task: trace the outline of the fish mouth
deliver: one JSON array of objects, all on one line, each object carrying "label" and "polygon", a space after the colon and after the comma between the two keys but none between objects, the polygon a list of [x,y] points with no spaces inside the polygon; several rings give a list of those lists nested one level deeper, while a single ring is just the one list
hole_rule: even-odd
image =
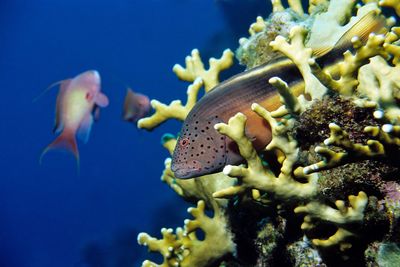
[{"label": "fish mouth", "polygon": [[173,171],[176,178],[181,179],[187,179],[194,178],[200,176],[201,176],[201,168],[187,168],[182,166],[182,164],[172,164],[171,166],[171,170]]}]

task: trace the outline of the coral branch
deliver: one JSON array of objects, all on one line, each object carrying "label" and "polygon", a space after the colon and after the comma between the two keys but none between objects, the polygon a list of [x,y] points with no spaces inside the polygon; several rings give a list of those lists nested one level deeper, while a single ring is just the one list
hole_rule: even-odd
[{"label": "coral branch", "polygon": [[264,31],[264,30],[266,26],[265,20],[260,16],[257,16],[256,21],[256,22],[251,24],[249,30],[249,34],[252,36],[256,34],[257,33]]},{"label": "coral branch", "polygon": [[299,0],[288,0],[289,7],[294,11],[301,16],[305,15],[304,14],[304,12],[301,1]]},{"label": "coral branch", "polygon": [[400,86],[400,68],[391,66],[381,57],[375,57],[370,59],[370,63],[360,69],[358,78],[360,82],[357,91],[380,105],[380,107],[385,108],[385,115],[390,121],[394,122],[399,121],[400,109],[397,104],[397,101],[400,100],[399,90]]},{"label": "coral branch", "polygon": [[305,183],[300,183],[291,178],[293,165],[297,157],[297,148],[295,142],[287,142],[283,143],[280,135],[285,131],[271,116],[270,113],[259,105],[253,104],[252,108],[256,113],[264,118],[270,123],[273,134],[273,141],[268,145],[267,149],[277,149],[283,152],[282,166],[280,175],[277,178],[272,171],[263,166],[262,162],[252,144],[245,134],[245,130],[246,117],[241,112],[230,119],[228,124],[220,123],[215,125],[216,130],[222,134],[226,135],[237,143],[240,153],[247,162],[247,166],[233,166],[229,165],[224,168],[224,173],[231,177],[236,177],[238,180],[238,184],[229,188],[215,192],[213,196],[219,198],[225,198],[251,191],[253,189],[274,194],[276,198],[280,199],[299,198],[310,198],[316,191],[316,176],[303,177],[309,180]]},{"label": "coral branch", "polygon": [[317,146],[315,150],[316,152],[325,158],[325,160],[319,162],[311,165],[304,168],[303,171],[306,174],[317,172],[335,167],[341,165],[343,165],[351,161],[354,161],[358,159],[367,158],[381,157],[385,155],[385,150],[383,145],[379,141],[373,140],[368,140],[367,145],[357,144],[353,143],[349,138],[348,134],[337,125],[333,123],[329,124],[330,132],[330,137],[323,142],[326,146],[333,145],[344,149],[344,152],[337,152],[329,148],[325,147]]},{"label": "coral branch", "polygon": [[316,226],[314,222],[317,221],[329,222],[338,226],[338,231],[327,240],[313,239],[312,241],[314,245],[326,247],[336,245],[345,242],[346,238],[353,235],[346,227],[347,225],[357,223],[362,223],[364,216],[364,211],[368,201],[367,195],[361,191],[357,196],[349,195],[349,201],[350,207],[346,207],[344,201],[338,199],[335,203],[337,209],[332,208],[329,206],[316,202],[311,202],[306,205],[295,208],[294,213],[306,213],[303,224],[300,226],[304,230],[308,230],[312,229]]},{"label": "coral branch", "polygon": [[368,39],[367,43],[363,46],[358,38],[353,38],[353,45],[358,48],[354,55],[349,51],[344,52],[344,60],[338,64],[336,69],[330,71],[341,78],[334,80],[330,74],[321,70],[316,66],[315,61],[310,61],[313,73],[325,86],[343,95],[351,95],[354,91],[359,82],[356,74],[361,67],[366,64],[368,59],[377,55],[387,56],[387,53],[384,51],[383,46],[385,39],[384,35],[379,35],[371,34]]},{"label": "coral branch", "polygon": [[137,124],[138,128],[143,128],[149,130],[151,130],[159,125],[169,119],[177,119],[183,121],[186,117],[189,112],[196,103],[198,94],[200,89],[203,85],[203,81],[199,78],[195,80],[193,84],[188,87],[187,94],[187,103],[183,106],[180,100],[172,101],[168,106],[156,100],[151,100],[151,106],[155,109],[155,113],[149,117],[140,119]]},{"label": "coral branch", "polygon": [[233,57],[234,55],[232,51],[228,49],[224,51],[222,56],[220,59],[210,58],[209,63],[209,69],[207,70],[205,69],[198,50],[194,49],[191,54],[191,56],[187,56],[185,61],[187,66],[185,68],[178,64],[174,65],[173,70],[179,79],[190,82],[194,82],[197,78],[201,78],[204,82],[205,89],[206,93],[216,86],[219,82],[219,75],[221,71],[226,69],[233,65]]},{"label": "coral branch", "polygon": [[381,144],[385,147],[390,148],[388,147],[395,148],[400,148],[400,126],[398,125],[386,124],[381,127],[375,126],[369,126],[365,127],[365,132],[366,132],[370,133],[373,137],[377,138]]},{"label": "coral branch", "polygon": [[279,51],[285,55],[292,60],[302,74],[305,84],[305,92],[309,94],[312,99],[321,98],[328,91],[312,74],[311,69],[309,63],[312,57],[312,48],[305,48],[304,42],[307,32],[305,28],[298,26],[296,26],[291,29],[290,34],[290,44],[286,41],[284,37],[278,36],[275,40],[270,43],[271,47],[276,51]]},{"label": "coral branch", "polygon": [[[275,87],[278,91],[281,97],[281,101],[284,105],[281,107],[279,112],[274,112],[272,115],[275,117],[283,117],[283,116],[288,114],[289,113],[293,115],[299,115],[302,110],[303,112],[303,107],[299,102],[297,98],[293,95],[289,87],[286,82],[285,82],[278,77],[274,77],[269,80],[269,83]],[[287,111],[288,113],[284,112]]]},{"label": "coral branch", "polygon": [[[150,251],[159,252],[163,257],[163,263],[160,265],[150,261],[144,261],[142,267],[166,267],[171,266],[192,267],[194,266],[199,267],[208,266],[216,260],[227,254],[235,252],[235,246],[232,240],[232,236],[227,226],[225,217],[217,215],[211,218],[205,214],[205,205],[204,201],[199,201],[196,208],[188,208],[188,212],[195,218],[192,220],[185,220],[185,229],[177,228],[174,234],[172,229],[167,229],[163,228],[161,231],[163,238],[158,240],[145,233],[138,234],[138,244],[147,246]],[[204,240],[199,240],[196,235],[196,229],[202,230],[205,235]]]},{"label": "coral branch", "polygon": [[273,9],[272,9],[274,13],[276,12],[280,12],[284,11],[285,8],[283,6],[281,0],[271,0]]},{"label": "coral branch", "polygon": [[382,6],[386,7],[390,7],[394,9],[398,16],[400,16],[400,2],[397,0],[381,0],[380,2],[379,0],[379,5]]}]

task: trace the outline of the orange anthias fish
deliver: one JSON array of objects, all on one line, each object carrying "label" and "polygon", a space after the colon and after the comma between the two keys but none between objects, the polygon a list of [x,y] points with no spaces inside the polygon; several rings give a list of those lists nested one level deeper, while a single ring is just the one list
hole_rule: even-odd
[{"label": "orange anthias fish", "polygon": [[99,114],[99,108],[108,106],[109,102],[108,98],[100,90],[100,85],[101,81],[99,73],[93,69],[80,74],[74,78],[65,80],[61,82],[60,89],[57,97],[56,108],[56,114],[55,125],[53,131],[55,133],[61,133],[54,141],[45,148],[40,158],[40,161],[47,152],[53,149],[65,149],[73,153],[79,165],[79,153],[76,140],[76,134],[85,143],[87,143],[93,121],[93,114]]},{"label": "orange anthias fish", "polygon": [[128,87],[124,102],[123,111],[123,115],[122,113],[123,120],[125,120],[131,122],[136,122],[140,119],[146,116],[150,111],[151,107],[149,98],[145,95],[138,93],[135,92],[129,88]]}]

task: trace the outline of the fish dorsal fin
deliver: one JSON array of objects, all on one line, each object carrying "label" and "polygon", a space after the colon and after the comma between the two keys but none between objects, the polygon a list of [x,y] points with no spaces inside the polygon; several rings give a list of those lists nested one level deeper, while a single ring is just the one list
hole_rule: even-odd
[{"label": "fish dorsal fin", "polygon": [[55,82],[50,85],[45,89],[37,96],[34,98],[32,102],[36,102],[38,100],[44,95],[51,89],[58,85],[59,85],[66,81],[71,80],[69,79],[65,80],[63,80]]},{"label": "fish dorsal fin", "polygon": [[332,50],[334,48],[330,47],[319,47],[317,48],[313,48],[313,56],[317,58],[318,58],[326,54]]},{"label": "fish dorsal fin", "polygon": [[58,133],[62,131],[63,127],[63,125],[61,119],[61,107],[62,97],[72,80],[73,79],[69,79],[58,82],[57,84],[61,84],[60,86],[60,90],[57,97],[56,104],[56,109],[55,122],[53,130],[54,133]]},{"label": "fish dorsal fin", "polygon": [[352,40],[356,35],[362,43],[366,43],[370,34],[374,32],[377,33],[384,28],[385,24],[383,18],[379,16],[374,9],[366,14],[354,24],[351,28],[347,30],[335,44],[333,47],[321,47],[313,48],[313,56],[317,58],[321,57],[327,54],[333,50],[341,51],[345,52],[346,50],[351,49],[353,45]]}]

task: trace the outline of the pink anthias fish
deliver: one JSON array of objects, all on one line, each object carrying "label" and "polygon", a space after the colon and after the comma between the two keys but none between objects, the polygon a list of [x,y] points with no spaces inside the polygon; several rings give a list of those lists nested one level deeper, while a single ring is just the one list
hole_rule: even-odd
[{"label": "pink anthias fish", "polygon": [[123,111],[123,115],[122,113],[123,120],[125,120],[131,122],[136,122],[140,119],[146,116],[150,111],[151,107],[149,98],[145,95],[138,93],[135,92],[129,88],[128,87],[124,102]]},{"label": "pink anthias fish", "polygon": [[61,82],[60,89],[57,97],[56,108],[56,115],[55,124],[53,132],[60,134],[54,141],[45,148],[40,158],[40,161],[47,152],[53,149],[64,149],[73,153],[79,166],[79,153],[76,140],[76,134],[85,143],[87,143],[93,121],[93,114],[97,117],[99,113],[99,108],[108,106],[109,102],[108,98],[100,90],[100,85],[101,81],[99,73],[94,70],[89,70],[71,79],[68,79]]}]

